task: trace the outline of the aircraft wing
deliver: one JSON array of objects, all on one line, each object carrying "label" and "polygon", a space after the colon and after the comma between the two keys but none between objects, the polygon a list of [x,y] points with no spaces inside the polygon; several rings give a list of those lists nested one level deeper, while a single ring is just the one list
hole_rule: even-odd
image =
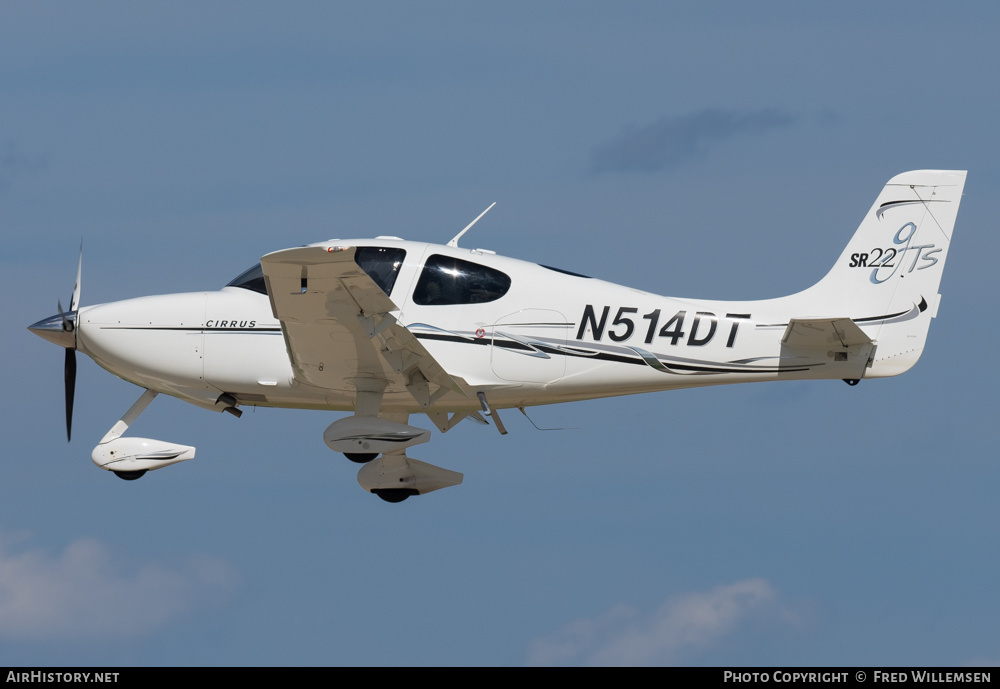
[{"label": "aircraft wing", "polygon": [[828,318],[826,319],[793,319],[789,321],[781,341],[783,345],[794,348],[821,349],[832,347],[849,347],[873,342],[850,318]]},{"label": "aircraft wing", "polygon": [[393,314],[398,308],[376,283],[355,262],[356,247],[333,247],[313,246],[283,250],[263,256],[261,263],[274,316],[279,320],[296,380],[302,384],[349,393],[361,391],[383,392],[390,407],[394,398],[412,397],[425,408],[451,390],[468,397],[464,390],[464,381],[449,375],[408,330],[397,322]]}]

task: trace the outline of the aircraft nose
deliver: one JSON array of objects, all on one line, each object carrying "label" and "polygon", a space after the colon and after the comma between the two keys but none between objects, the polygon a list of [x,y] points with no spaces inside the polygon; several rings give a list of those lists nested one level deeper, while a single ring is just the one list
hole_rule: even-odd
[{"label": "aircraft nose", "polygon": [[[46,340],[65,348],[75,348],[75,338],[72,330],[67,331],[64,327],[64,314],[56,314],[33,324],[28,327],[29,331]],[[75,314],[65,314],[66,321],[74,322]]]}]

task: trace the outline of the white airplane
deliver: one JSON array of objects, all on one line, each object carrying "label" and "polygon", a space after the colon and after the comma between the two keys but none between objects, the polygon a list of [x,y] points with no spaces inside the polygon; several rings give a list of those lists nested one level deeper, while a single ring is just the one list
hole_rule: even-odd
[{"label": "white airplane", "polygon": [[77,350],[145,392],[92,450],[94,464],[127,480],[194,457],[195,447],[122,435],[158,393],[166,393],[206,409],[240,415],[240,405],[354,412],[325,428],[324,442],[362,466],[357,479],[364,489],[392,503],[462,482],[462,475],[409,457],[406,450],[430,439],[430,431],[407,424],[411,414],[424,413],[442,433],[467,418],[505,431],[500,410],[697,386],[785,380],[842,379],[849,383],[901,374],[918,360],[939,302],[938,290],[967,172],[925,170],[902,173],[889,181],[829,273],[813,287],[787,297],[753,301],[710,301],[659,296],[550,267],[458,247],[458,241],[476,220],[444,246],[387,237],[329,241],[270,253],[219,291],[152,296],[80,307],[80,263],[69,310],[29,326],[30,331],[65,348],[67,432],[70,436]]}]

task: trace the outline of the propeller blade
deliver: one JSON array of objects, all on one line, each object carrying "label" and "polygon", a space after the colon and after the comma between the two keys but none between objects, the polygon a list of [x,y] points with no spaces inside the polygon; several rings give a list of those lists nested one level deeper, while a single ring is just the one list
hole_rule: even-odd
[{"label": "propeller blade", "polygon": [[73,409],[75,390],[76,368],[76,350],[72,348],[67,348],[65,353],[64,376],[66,408],[66,418],[67,440],[69,442],[71,438],[72,415]]},{"label": "propeller blade", "polygon": [[62,320],[62,327],[63,331],[68,332],[73,332],[73,324],[67,317],[61,305],[61,300],[57,300],[57,304],[60,316]]},{"label": "propeller blade", "polygon": [[75,314],[78,310],[80,301],[82,271],[82,240],[81,242],[78,263],[78,270],[69,308],[70,312]]}]

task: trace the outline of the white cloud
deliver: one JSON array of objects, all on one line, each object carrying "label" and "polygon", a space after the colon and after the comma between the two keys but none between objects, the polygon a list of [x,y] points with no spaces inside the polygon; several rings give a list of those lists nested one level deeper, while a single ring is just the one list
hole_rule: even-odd
[{"label": "white cloud", "polygon": [[44,550],[17,547],[26,537],[13,538],[0,534],[0,636],[11,639],[36,639],[94,637],[109,640],[152,631],[189,610],[204,599],[226,593],[235,587],[236,577],[231,567],[222,560],[206,557],[192,558],[181,564],[169,566],[153,562],[131,567],[114,557],[104,545],[92,539],[80,539],[71,543],[61,555],[54,557]]},{"label": "white cloud", "polygon": [[768,582],[762,579],[749,579],[729,585],[720,586],[706,593],[692,593],[670,599],[652,614],[644,614],[630,606],[618,605],[595,619],[575,621],[553,635],[533,642],[529,650],[528,663],[535,665],[659,665],[679,663],[684,653],[709,646],[735,630],[740,622],[750,617],[780,610],[775,592]]}]

